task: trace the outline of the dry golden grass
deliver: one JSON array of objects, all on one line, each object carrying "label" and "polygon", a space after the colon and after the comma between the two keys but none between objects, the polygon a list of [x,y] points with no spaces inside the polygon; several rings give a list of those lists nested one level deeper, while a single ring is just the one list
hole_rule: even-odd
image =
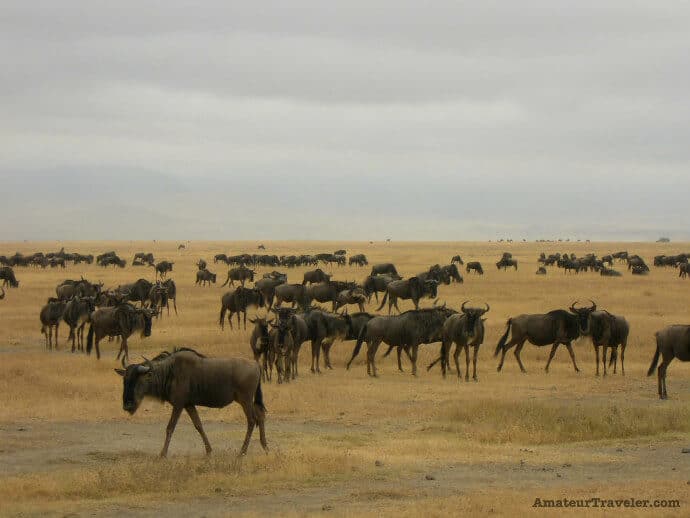
[{"label": "dry golden grass", "polygon": [[[595,274],[566,275],[553,268],[545,278],[534,275],[538,252],[607,253],[627,248],[651,261],[654,254],[690,251],[690,245],[636,243],[618,244],[596,243],[416,243],[266,242],[268,254],[312,253],[345,248],[351,253],[366,253],[371,263],[393,261],[405,277],[436,263],[446,264],[454,254],[485,264],[485,276],[465,275],[465,284],[440,287],[440,299],[457,308],[463,300],[491,303],[485,343],[480,350],[478,383],[458,381],[454,373],[442,381],[438,369],[427,373],[423,367],[438,354],[438,345],[422,347],[419,378],[397,371],[393,358],[379,359],[380,379],[367,378],[362,355],[349,372],[343,369],[354,343],[337,344],[332,355],[335,369],[316,377],[308,372],[309,346],[303,347],[300,379],[287,385],[268,384],[263,388],[268,409],[268,439],[273,451],[265,457],[255,443],[241,463],[234,458],[244,431],[239,408],[200,411],[215,450],[211,458],[203,458],[201,443],[185,417],[177,428],[168,461],[157,460],[169,409],[155,402],[146,403],[133,418],[121,411],[121,380],[113,372],[116,345],[102,342],[103,360],[66,352],[67,329],[61,325],[59,352],[45,352],[37,312],[60,280],[82,276],[111,286],[154,275],[151,268],[106,269],[81,265],[59,270],[15,269],[22,287],[9,291],[0,308],[0,513],[57,514],[67,511],[119,514],[164,509],[168,514],[183,511],[169,502],[196,504],[208,515],[243,514],[330,512],[337,515],[401,514],[534,514],[530,503],[548,487],[551,495],[625,494],[629,491],[660,498],[675,494],[688,510],[689,455],[678,452],[690,429],[688,365],[675,361],[669,370],[669,402],[657,401],[656,380],[645,375],[654,350],[653,332],[668,324],[688,322],[688,282],[680,280],[673,269],[653,269],[649,277],[602,278]],[[249,355],[248,331],[218,328],[219,300],[225,289],[194,287],[195,262],[202,256],[224,281],[226,266],[211,264],[215,253],[254,252],[257,243],[193,242],[179,253],[176,243],[43,243],[2,243],[0,254],[65,249],[95,254],[114,249],[129,262],[135,251],[152,251],[158,259],[174,260],[179,313],[155,322],[151,338],[130,340],[132,358],[187,344],[211,356]],[[574,346],[581,373],[575,373],[565,350],[559,350],[549,375],[542,372],[549,349],[526,346],[522,357],[529,374],[521,374],[511,353],[502,373],[497,373],[493,350],[509,316],[566,307],[575,299],[590,299],[612,312],[625,315],[632,327],[626,358],[626,376],[594,377],[594,354],[589,340],[579,340]],[[519,271],[498,272],[493,264],[503,251],[511,251],[520,263]],[[368,268],[332,268],[336,279],[363,280]],[[300,282],[304,268],[289,271],[290,282]],[[293,506],[274,507],[277,501],[292,501]]]}]

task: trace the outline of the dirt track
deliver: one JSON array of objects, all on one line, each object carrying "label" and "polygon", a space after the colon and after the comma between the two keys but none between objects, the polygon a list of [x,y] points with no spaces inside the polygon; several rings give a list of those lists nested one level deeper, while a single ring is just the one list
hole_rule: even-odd
[{"label": "dirt track", "polygon": [[[501,488],[523,493],[528,500],[536,497],[557,498],[575,489],[590,486],[600,487],[602,496],[607,496],[606,487],[631,487],[649,480],[666,479],[688,490],[676,496],[687,506],[690,492],[690,453],[681,452],[690,445],[682,441],[637,440],[594,446],[575,445],[571,451],[573,459],[591,458],[586,462],[568,461],[557,448],[548,446],[524,448],[506,445],[503,453],[509,460],[502,462],[430,465],[402,477],[388,477],[386,464],[382,462],[380,480],[352,480],[344,485],[325,484],[317,487],[239,497],[217,490],[218,496],[182,500],[167,504],[121,504],[108,502],[95,508],[91,506],[75,509],[76,515],[97,513],[106,516],[136,515],[141,516],[190,516],[225,516],[229,514],[263,514],[269,516],[284,514],[287,509],[298,514],[320,513],[333,510],[335,514],[371,512],[381,505],[387,508],[422,498],[445,498]],[[160,423],[27,423],[0,426],[0,475],[7,476],[75,467],[100,466],[119,457],[137,455],[153,456],[161,446],[164,425]],[[208,422],[206,431],[218,452],[238,446],[244,430],[240,423]],[[345,427],[325,423],[282,423],[280,432],[271,429],[272,447],[279,450],[286,435],[313,431],[320,433],[342,433]],[[188,422],[177,428],[171,448],[172,456],[202,456],[202,447],[196,432]],[[249,455],[263,455],[253,443]],[[556,452],[558,462],[539,460],[543,458],[553,459]]]}]

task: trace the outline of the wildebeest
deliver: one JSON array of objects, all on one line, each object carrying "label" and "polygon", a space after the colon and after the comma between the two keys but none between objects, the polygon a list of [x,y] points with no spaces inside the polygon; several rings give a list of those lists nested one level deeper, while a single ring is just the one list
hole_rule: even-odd
[{"label": "wildebeest", "polygon": [[[168,316],[169,314],[169,303],[172,299],[175,313],[177,316],[176,297],[176,285],[173,279],[167,279],[160,284],[166,289],[165,307],[166,305]],[[161,314],[162,312],[162,306],[161,308]]]},{"label": "wildebeest", "polygon": [[159,279],[155,284],[152,285],[147,298],[149,303],[149,307],[156,309],[156,317],[162,317],[163,307],[168,306],[168,290]]},{"label": "wildebeest", "polygon": [[12,288],[16,288],[20,285],[16,278],[12,267],[8,266],[4,266],[0,268],[0,277],[3,281],[3,287],[8,286]]},{"label": "wildebeest", "polygon": [[469,381],[469,347],[473,346],[473,380],[478,381],[476,369],[478,350],[484,339],[484,328],[482,316],[491,309],[487,303],[485,308],[466,308],[466,300],[461,307],[461,313],[453,314],[446,319],[443,326],[441,351],[439,357],[428,366],[427,370],[431,369],[437,362],[441,360],[442,374],[444,378],[449,367],[449,355],[451,347],[455,343],[454,361],[459,379],[461,375],[459,363],[459,356],[461,351],[465,349],[466,369],[465,381]]},{"label": "wildebeest", "polygon": [[87,354],[91,353],[95,341],[97,359],[100,359],[99,341],[106,336],[113,337],[120,337],[121,341],[120,349],[116,358],[119,359],[121,354],[123,366],[128,360],[128,339],[136,330],[141,329],[141,337],[147,337],[151,335],[153,313],[147,308],[137,308],[128,303],[123,303],[113,307],[99,308],[91,314],[89,330],[87,336]]},{"label": "wildebeest", "polygon": [[366,301],[366,296],[363,289],[360,287],[355,287],[349,289],[340,291],[337,296],[335,309],[336,311],[342,307],[349,304],[357,304],[360,312],[364,312],[364,304]]},{"label": "wildebeest", "polygon": [[[508,319],[506,331],[497,344],[494,355],[502,354],[497,370],[501,371],[507,351],[513,346],[517,346],[514,353],[522,373],[526,372],[520,358],[520,353],[526,341],[538,346],[553,345],[545,369],[547,373],[559,344],[565,344],[571,357],[575,371],[579,372],[576,362],[571,342],[576,339],[582,334],[589,334],[589,315],[597,309],[595,303],[588,307],[577,308],[574,303],[569,307],[570,312],[563,310],[555,310],[545,314],[524,314]],[[506,341],[510,333],[512,335],[510,341]]]},{"label": "wildebeest", "polygon": [[56,351],[58,347],[58,330],[60,322],[66,306],[66,302],[51,297],[40,311],[41,331],[45,336],[46,349],[53,349],[53,328],[54,330],[54,343]]},{"label": "wildebeest", "polygon": [[455,263],[449,265],[441,266],[442,276],[458,283],[464,283],[463,279]]},{"label": "wildebeest", "polygon": [[280,285],[285,284],[287,280],[287,276],[281,273],[279,277],[264,277],[256,282],[254,286],[256,289],[260,290],[264,298],[264,301],[268,309],[270,310],[273,304],[275,296],[275,288]]},{"label": "wildebeest", "polygon": [[428,280],[423,282],[417,277],[412,277],[404,280],[393,281],[388,284],[386,288],[386,292],[380,305],[377,309],[378,312],[382,309],[388,299],[388,314],[390,315],[392,306],[395,306],[396,310],[400,313],[397,303],[398,298],[405,299],[411,299],[416,309],[419,309],[419,302],[422,297],[426,296],[434,299],[437,295],[437,290],[438,282],[434,280]]},{"label": "wildebeest", "polygon": [[141,302],[142,308],[147,300],[148,300],[151,289],[153,285],[150,281],[141,278],[133,283],[131,283],[120,285],[114,290],[124,296],[125,300],[132,302]]},{"label": "wildebeest", "polygon": [[96,262],[103,267],[106,267],[110,265],[119,266],[117,267],[124,268],[126,265],[126,260],[122,259],[115,255],[108,255]]},{"label": "wildebeest", "polygon": [[690,273],[690,264],[686,263],[684,263],[679,265],[679,277],[683,278],[687,278]]},{"label": "wildebeest", "polygon": [[496,264],[498,270],[502,268],[506,271],[508,267],[514,267],[516,271],[518,268],[518,264],[517,260],[510,258],[503,257],[503,258],[499,260]]},{"label": "wildebeest", "polygon": [[473,271],[480,275],[483,275],[483,269],[481,263],[477,261],[471,261],[473,262],[468,262],[466,266],[466,272],[469,273]]},{"label": "wildebeest", "polygon": [[603,276],[618,277],[622,277],[622,273],[616,270],[609,268],[603,267],[600,271],[600,275]]},{"label": "wildebeest", "polygon": [[325,367],[332,369],[329,352],[333,344],[337,340],[342,340],[346,338],[350,329],[350,319],[348,315],[340,315],[318,310],[310,310],[303,314],[302,317],[306,323],[309,330],[309,337],[311,341],[311,351],[312,355],[311,368],[311,373],[320,373],[320,354],[322,347],[324,350]]},{"label": "wildebeest", "polygon": [[214,263],[218,263],[220,261],[225,262],[227,265],[227,255],[225,254],[216,254],[214,257]]},{"label": "wildebeest", "polygon": [[375,295],[376,301],[378,304],[378,292],[385,292],[388,284],[395,280],[401,280],[400,276],[391,274],[383,274],[379,275],[371,275],[366,278],[363,283],[363,287],[365,294],[370,302],[372,294]]},{"label": "wildebeest", "polygon": [[690,326],[686,325],[671,325],[655,333],[656,341],[656,350],[651,363],[647,376],[651,376],[656,368],[661,354],[662,361],[658,368],[658,392],[660,399],[667,399],[666,380],[666,372],[669,364],[675,358],[685,362],[690,361]]},{"label": "wildebeest", "polygon": [[355,288],[356,284],[351,282],[335,281],[326,281],[306,287],[305,294],[308,301],[316,300],[321,303],[331,303],[331,311],[335,311],[337,303],[337,298],[341,291]]},{"label": "wildebeest", "polygon": [[460,255],[456,255],[451,258],[451,264],[458,263],[462,265],[464,264],[464,263]]},{"label": "wildebeest", "polygon": [[198,270],[206,270],[207,268],[207,262],[202,258],[201,258],[196,263]]},{"label": "wildebeest", "polygon": [[233,328],[232,321],[233,314],[237,313],[237,318],[238,330],[240,325],[240,315],[244,314],[244,328],[246,331],[247,309],[254,307],[258,308],[264,306],[264,299],[261,291],[256,288],[247,288],[240,286],[233,291],[230,291],[224,294],[221,299],[221,306],[219,322],[221,329],[224,329],[224,321],[226,312],[228,312],[228,322],[231,329]]},{"label": "wildebeest", "polygon": [[247,280],[253,282],[254,280],[255,271],[243,265],[242,266],[230,269],[228,272],[226,280],[221,286],[222,288],[229,283],[230,286],[234,286],[234,281],[240,282],[241,286],[244,286]]},{"label": "wildebeest", "polygon": [[184,348],[162,353],[152,360],[141,364],[129,365],[126,370],[114,369],[123,379],[123,409],[133,415],[145,397],[152,397],[171,404],[172,412],[166,430],[166,437],[160,457],[166,457],[171,438],[182,410],[186,410],[203,441],[207,455],[212,450],[195,406],[222,408],[236,401],[242,406],[247,422],[247,430],[240,454],[246,453],[254,427],[258,424],[262,447],[268,452],[268,447],[265,435],[265,408],[261,389],[260,368],[256,362],[239,358],[217,359],[208,358],[191,349]]},{"label": "wildebeest", "polygon": [[349,258],[348,263],[350,266],[354,264],[359,266],[361,267],[366,266],[369,264],[367,259],[365,255],[363,254],[355,254],[357,255],[353,255]]},{"label": "wildebeest", "polygon": [[258,317],[248,319],[254,326],[250,339],[250,345],[254,358],[262,367],[262,381],[270,381],[270,375],[274,361],[274,352],[271,347],[269,326],[272,321],[265,318]]},{"label": "wildebeest", "polygon": [[628,258],[628,252],[626,251],[622,251],[611,254],[612,258],[617,259],[622,262],[627,260]]},{"label": "wildebeest", "polygon": [[4,299],[6,294],[4,288],[2,287],[0,287],[0,292],[1,290],[0,296],[0,300]]},{"label": "wildebeest", "polygon": [[634,267],[638,267],[638,269],[644,269],[648,271],[649,269],[644,260],[638,255],[634,255],[627,258],[628,266],[628,270],[630,270]]},{"label": "wildebeest", "polygon": [[212,282],[214,285],[216,282],[216,273],[211,272],[206,269],[197,270],[196,276],[196,280],[195,284],[203,286],[207,284],[210,286]]},{"label": "wildebeest", "polygon": [[542,266],[538,268],[536,272],[537,275],[546,275],[547,273],[546,268]]},{"label": "wildebeest", "polygon": [[384,263],[380,264],[377,264],[372,267],[371,275],[389,274],[398,275],[396,268],[393,263]]},{"label": "wildebeest", "polygon": [[153,266],[155,262],[154,255],[151,253],[137,252],[134,256],[132,264],[138,260],[141,264],[145,264],[151,266]]},{"label": "wildebeest", "polygon": [[304,285],[314,283],[328,282],[332,276],[331,274],[327,274],[319,268],[312,271],[305,271],[302,284]]},{"label": "wildebeest", "polygon": [[454,312],[444,307],[434,307],[407,311],[399,315],[391,316],[377,316],[369,320],[361,329],[351,357],[347,364],[348,369],[360,350],[363,343],[367,342],[367,373],[372,376],[377,377],[377,371],[375,363],[375,356],[381,341],[392,347],[404,348],[412,363],[412,374],[416,376],[417,372],[417,357],[419,345],[442,341],[443,322]]},{"label": "wildebeest", "polygon": [[59,300],[68,300],[76,296],[81,297],[97,297],[100,293],[103,286],[102,282],[96,284],[90,282],[82,277],[79,281],[71,280],[66,280],[56,287],[56,294]]},{"label": "wildebeest", "polygon": [[90,315],[95,309],[95,297],[82,297],[76,296],[67,302],[63,312],[62,318],[70,328],[70,333],[68,339],[72,339],[72,347],[71,351],[75,352],[75,341],[79,351],[84,351],[84,328],[90,317]]},{"label": "wildebeest", "polygon": [[589,322],[589,331],[587,334],[591,337],[596,356],[596,376],[599,376],[599,348],[603,346],[603,354],[602,358],[603,370],[603,375],[607,376],[607,368],[606,364],[607,356],[607,348],[611,347],[611,361],[614,362],[614,374],[617,361],[617,349],[620,344],[621,348],[621,366],[622,374],[625,375],[624,366],[624,359],[629,331],[629,325],[624,317],[611,314],[607,311],[594,311],[590,313]]},{"label": "wildebeest", "polygon": [[276,302],[275,303],[276,307],[280,307],[283,302],[291,303],[292,307],[296,306],[305,307],[309,304],[309,298],[306,293],[307,287],[301,284],[289,284],[285,283],[279,285],[274,288]]},{"label": "wildebeest", "polygon": [[172,272],[174,263],[166,260],[164,260],[154,265],[156,276],[160,276],[162,279],[166,277],[168,272]]}]

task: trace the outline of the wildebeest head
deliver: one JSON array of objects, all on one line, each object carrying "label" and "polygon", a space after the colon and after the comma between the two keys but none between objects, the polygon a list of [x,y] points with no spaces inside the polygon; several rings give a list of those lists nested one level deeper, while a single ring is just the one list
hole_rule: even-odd
[{"label": "wildebeest head", "polygon": [[471,308],[465,307],[468,301],[464,301],[461,307],[461,311],[465,316],[466,320],[466,324],[464,327],[464,332],[466,337],[474,337],[477,331],[477,328],[480,320],[483,315],[490,310],[489,304],[485,302],[486,308]]},{"label": "wildebeest head", "polygon": [[130,365],[125,369],[115,369],[116,373],[123,377],[123,409],[130,414],[133,415],[137,410],[148,391],[148,387],[151,379],[151,375],[152,363],[148,360],[143,364],[134,364]]},{"label": "wildebeest head", "polygon": [[576,315],[579,329],[581,334],[585,335],[589,334],[590,330],[590,317],[591,313],[595,311],[597,307],[595,302],[590,300],[592,306],[586,307],[576,307],[577,301],[572,304],[569,309],[572,313]]}]

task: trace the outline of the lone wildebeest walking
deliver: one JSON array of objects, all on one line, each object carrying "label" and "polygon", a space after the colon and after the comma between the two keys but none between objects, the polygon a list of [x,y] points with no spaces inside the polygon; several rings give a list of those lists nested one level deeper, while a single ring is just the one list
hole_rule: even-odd
[{"label": "lone wildebeest walking", "polygon": [[40,319],[42,326],[41,331],[45,336],[46,349],[53,349],[53,327],[54,329],[54,343],[56,351],[58,347],[58,328],[64,312],[66,304],[66,302],[50,297],[47,303],[41,310],[40,315]]},{"label": "lone wildebeest walking", "polygon": [[[596,310],[596,304],[592,303],[590,307],[576,308],[574,302],[570,308],[570,312],[563,310],[555,310],[545,314],[524,314],[508,319],[505,333],[500,339],[496,347],[494,355],[502,354],[497,370],[501,371],[507,351],[512,347],[517,345],[514,354],[522,372],[526,372],[520,358],[520,353],[526,341],[538,346],[553,345],[545,369],[547,373],[559,343],[565,344],[570,354],[575,371],[579,372],[576,362],[571,342],[581,335],[589,333],[589,319],[590,313]],[[513,334],[508,342],[509,334]]]},{"label": "lone wildebeest walking", "polygon": [[672,325],[666,327],[655,334],[657,344],[655,353],[648,371],[647,376],[651,376],[656,368],[661,354],[662,361],[657,370],[658,378],[658,392],[660,399],[667,399],[666,380],[666,372],[669,364],[675,358],[685,362],[690,361],[690,325]]},{"label": "lone wildebeest walking", "polygon": [[123,379],[123,409],[133,415],[137,410],[144,397],[152,397],[172,405],[172,413],[166,428],[166,437],[160,457],[166,457],[171,438],[182,410],[186,410],[203,441],[207,455],[212,449],[196,409],[196,405],[214,408],[222,408],[236,401],[242,406],[247,422],[247,430],[240,454],[246,453],[254,427],[258,424],[262,447],[268,452],[268,447],[265,435],[265,408],[261,389],[260,368],[257,362],[239,358],[219,359],[206,357],[191,349],[177,349],[170,353],[165,351],[149,362],[127,366],[126,370],[114,369]]}]

